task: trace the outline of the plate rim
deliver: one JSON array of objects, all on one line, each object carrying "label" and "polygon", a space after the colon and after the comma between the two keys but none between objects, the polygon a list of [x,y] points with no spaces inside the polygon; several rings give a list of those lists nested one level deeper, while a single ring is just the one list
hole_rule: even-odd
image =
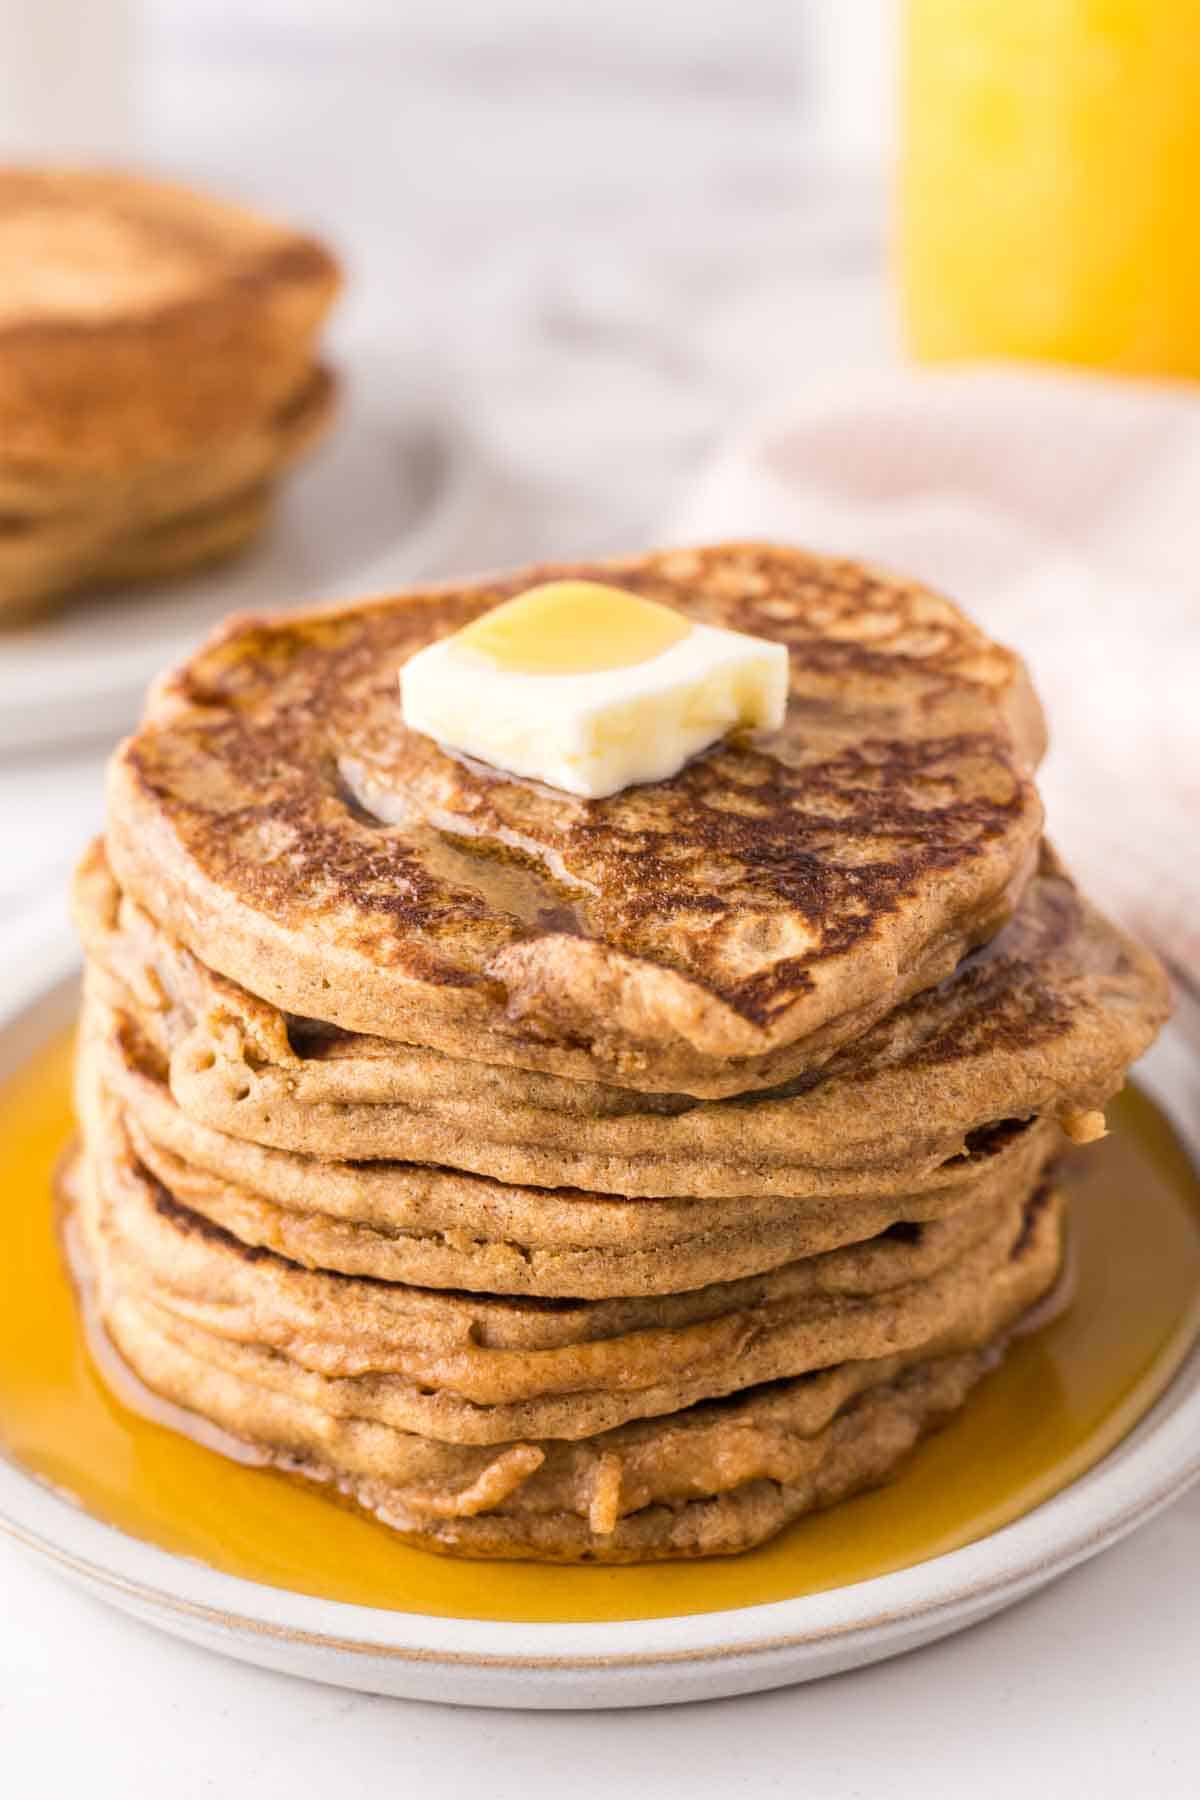
[{"label": "plate rim", "polygon": [[[742,1607],[635,1620],[549,1623],[467,1619],[367,1607],[259,1584],[138,1539],[87,1511],[0,1451],[0,1533],[96,1589],[159,1618],[174,1616],[236,1639],[284,1644],[355,1659],[462,1669],[579,1673],[729,1662],[856,1643],[913,1628],[950,1627],[958,1616],[978,1617],[1049,1581],[1128,1534],[1200,1480],[1200,1341],[1196,1339],[1164,1392],[1128,1434],[1093,1467],[1040,1505],[975,1542],[903,1569],[824,1592]],[[18,1064],[69,1016],[81,958],[70,933],[60,930],[0,981],[0,1064]],[[1200,1129],[1178,1115],[1182,1081],[1195,1076],[1198,1059],[1170,1026],[1139,1068],[1139,1081],[1167,1111],[1193,1157],[1200,1148]]]}]

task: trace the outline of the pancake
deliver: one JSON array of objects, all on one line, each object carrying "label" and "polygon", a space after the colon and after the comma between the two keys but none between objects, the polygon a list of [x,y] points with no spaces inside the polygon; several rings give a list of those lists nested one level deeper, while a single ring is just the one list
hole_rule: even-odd
[{"label": "pancake", "polygon": [[[143,724],[110,764],[107,845],[120,884],[207,966],[293,1015],[462,1057],[647,1091],[718,1097],[771,1086],[817,1067],[909,996],[938,982],[1009,917],[1034,871],[1042,814],[1029,772],[1043,745],[1043,724],[1023,667],[934,593],[853,565],[763,545],[727,545],[594,566],[529,570],[488,583],[232,624],[152,693]],[[396,673],[410,654],[534,582],[564,575],[601,578],[705,620],[786,642],[792,666],[789,719],[781,733],[722,743],[669,780],[589,803],[465,763],[403,727]]]},{"label": "pancake", "polygon": [[80,870],[73,903],[90,959],[89,988],[98,1008],[132,1019],[155,1048],[181,1111],[210,1130],[292,1153],[331,1160],[427,1162],[516,1184],[651,1197],[830,1196],[918,1192],[935,1171],[969,1151],[974,1135],[1015,1119],[1057,1118],[1078,1138],[1103,1129],[1098,1114],[1167,1013],[1166,981],[1156,962],[1086,904],[1048,849],[1016,916],[988,948],[968,958],[948,981],[906,1003],[840,1052],[818,1073],[778,1093],[714,1102],[629,1090],[444,1057],[433,1051],[303,1030],[181,951],[140,907],[121,900],[101,850],[94,847]]},{"label": "pancake", "polygon": [[[87,960],[75,1080],[82,1139],[65,1180],[66,1233],[101,1371],[122,1396],[218,1449],[323,1484],[415,1545],[456,1555],[616,1562],[733,1553],[888,1475],[1000,1359],[1012,1333],[1043,1317],[1062,1262],[1066,1207],[1050,1176],[1062,1145],[1103,1135],[1104,1108],[1168,1011],[1162,969],[1083,900],[1042,835],[1032,771],[1044,745],[1041,715],[1022,666],[935,594],[852,565],[762,545],[734,544],[512,577],[276,618],[236,620],[151,691],[142,725],[110,763],[106,836],[81,862],[72,901]],[[588,802],[456,758],[403,727],[396,676],[409,655],[540,579],[597,576],[702,619],[785,642],[792,689],[784,730],[727,739],[667,780]]]},{"label": "pancake", "polygon": [[272,1252],[249,1247],[182,1204],[135,1158],[110,1097],[85,1081],[81,1093],[84,1146],[83,1180],[106,1262],[123,1291],[167,1318],[169,1328],[198,1327],[205,1335],[209,1359],[225,1367],[260,1366],[263,1383],[318,1400],[327,1409],[458,1442],[496,1442],[520,1435],[579,1437],[767,1380],[912,1346],[947,1331],[1007,1264],[1035,1185],[923,1227],[910,1227],[742,1280],[656,1297],[556,1301],[422,1289],[303,1269]]},{"label": "pancake", "polygon": [[236,1369],[208,1358],[214,1340],[197,1327],[180,1325],[123,1291],[112,1270],[84,1182],[82,1232],[73,1235],[77,1270],[92,1293],[91,1311],[123,1364],[123,1375],[186,1412],[176,1422],[214,1425],[275,1466],[330,1483],[411,1542],[461,1555],[614,1562],[735,1552],[768,1538],[794,1518],[884,1478],[924,1432],[942,1421],[997,1360],[1007,1333],[1054,1282],[1061,1258],[1062,1206],[1046,1192],[1031,1205],[1006,1267],[942,1337],[921,1349],[822,1370],[576,1441],[547,1440],[490,1447],[451,1444],[359,1417],[340,1416],[264,1383],[252,1354]]},{"label": "pancake", "polygon": [[268,486],[260,486],[178,519],[162,520],[147,529],[135,528],[115,534],[101,545],[68,544],[59,552],[0,535],[0,613],[8,620],[37,613],[49,603],[83,590],[98,592],[130,584],[179,577],[236,554],[262,532],[270,515],[272,492]]},{"label": "pancake", "polygon": [[266,1246],[303,1265],[436,1287],[591,1298],[671,1292],[752,1273],[877,1235],[898,1223],[923,1223],[1022,1189],[1062,1143],[1054,1121],[1009,1126],[979,1134],[968,1152],[934,1169],[907,1192],[854,1190],[845,1179],[828,1194],[634,1199],[568,1188],[538,1190],[416,1163],[355,1164],[294,1156],[216,1132],[188,1117],[173,1100],[154,1052],[129,1020],[91,996],[84,1007],[79,1080],[103,1084],[119,1103],[123,1125],[142,1164],[189,1207],[249,1244]]},{"label": "pancake", "polygon": [[235,554],[263,530],[270,516],[275,492],[267,484],[230,497],[213,506],[133,532],[110,544],[85,585],[100,589],[182,575]]},{"label": "pancake", "polygon": [[306,371],[298,388],[277,407],[227,439],[215,440],[199,454],[158,463],[139,464],[110,474],[81,473],[54,465],[11,461],[0,450],[0,514],[11,532],[19,523],[26,537],[61,549],[66,541],[93,542],[125,524],[145,526],[218,503],[229,496],[275,478],[311,447],[331,422],[338,384],[330,369],[318,366]]},{"label": "pancake", "polygon": [[93,500],[93,511],[0,518],[0,614],[11,619],[83,589],[99,591],[128,583],[171,578],[235,553],[262,530],[269,515],[273,482],[319,439],[333,415],[334,383],[326,371],[317,371],[297,398],[259,430],[226,451],[216,446],[210,460],[163,471],[147,469],[136,478],[113,484],[117,492]]},{"label": "pancake", "polygon": [[0,442],[6,467],[44,467],[110,479],[123,470],[186,460],[256,428],[298,392],[313,361],[314,339],[340,284],[336,262],[316,241],[236,207],[174,185],[120,173],[74,169],[0,168]]}]

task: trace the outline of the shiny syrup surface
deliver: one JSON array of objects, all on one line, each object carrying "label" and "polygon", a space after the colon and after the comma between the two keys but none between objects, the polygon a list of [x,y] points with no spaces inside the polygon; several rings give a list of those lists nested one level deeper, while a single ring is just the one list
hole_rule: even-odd
[{"label": "shiny syrup surface", "polygon": [[43,1051],[0,1090],[0,1267],[4,1272],[0,1325],[0,1446],[14,1460],[129,1534],[261,1583],[349,1602],[445,1616],[518,1621],[596,1621],[677,1615],[779,1600],[868,1579],[960,1547],[1024,1513],[1091,1466],[1127,1432],[1165,1386],[1200,1329],[1200,1183],[1171,1127],[1150,1100],[1132,1089],[1110,1110],[1113,1136],[1072,1160],[1064,1176],[1074,1198],[1074,1296],[1064,1313],[1013,1346],[1004,1364],[978,1387],[962,1414],[915,1452],[892,1484],[797,1524],[772,1543],[738,1558],[616,1569],[457,1562],[410,1548],[310,1483],[236,1463],[119,1403],[102,1383],[86,1349],[55,1235],[52,1172],[70,1133],[69,1042],[64,1037]]}]

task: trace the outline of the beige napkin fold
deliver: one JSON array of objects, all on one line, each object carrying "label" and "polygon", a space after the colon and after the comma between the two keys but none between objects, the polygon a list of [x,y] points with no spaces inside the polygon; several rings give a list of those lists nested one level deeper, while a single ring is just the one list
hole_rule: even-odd
[{"label": "beige napkin fold", "polygon": [[923,579],[961,601],[995,636],[1021,650],[1030,665],[1049,714],[1052,744],[1042,781],[1053,838],[1092,894],[1158,950],[1175,974],[1181,1022],[1200,1039],[1200,389],[990,366],[939,372],[899,368],[823,376],[740,435],[708,466],[665,535],[669,542],[766,535],[874,562]]}]

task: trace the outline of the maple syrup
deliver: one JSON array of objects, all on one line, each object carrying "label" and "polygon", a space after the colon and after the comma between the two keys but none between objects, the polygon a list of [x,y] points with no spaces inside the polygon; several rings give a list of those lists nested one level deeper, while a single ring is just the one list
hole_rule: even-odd
[{"label": "maple syrup", "polygon": [[1109,1110],[1115,1135],[1072,1160],[1066,1178],[1074,1196],[1074,1288],[1069,1308],[1021,1339],[945,1429],[920,1446],[889,1485],[800,1522],[767,1546],[735,1558],[628,1568],[566,1568],[458,1562],[412,1548],[311,1484],[230,1459],[119,1402],[101,1380],[87,1350],[56,1240],[52,1188],[54,1166],[71,1132],[67,1038],[46,1048],[0,1091],[0,1267],[5,1273],[0,1322],[0,1444],[14,1460],[103,1519],[143,1540],[266,1584],[350,1602],[444,1616],[524,1621],[611,1620],[674,1615],[779,1600],[874,1577],[954,1549],[1019,1516],[1078,1476],[1120,1440],[1164,1388],[1200,1329],[1200,1182],[1165,1117],[1134,1088]]},{"label": "maple syrup", "polygon": [[486,612],[456,633],[456,643],[482,657],[505,673],[583,675],[633,667],[655,658],[691,634],[692,621],[671,609],[621,588],[586,580],[561,580],[544,583]]}]

